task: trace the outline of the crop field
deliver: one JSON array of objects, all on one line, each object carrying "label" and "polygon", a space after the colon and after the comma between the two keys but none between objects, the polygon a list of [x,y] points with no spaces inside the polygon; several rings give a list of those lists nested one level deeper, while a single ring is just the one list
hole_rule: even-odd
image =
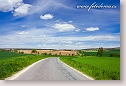
[{"label": "crop field", "polygon": [[48,55],[44,56],[45,55],[31,54],[24,54],[16,52],[4,51],[1,50],[0,53],[0,80],[2,80],[12,75],[21,70],[25,67],[26,67],[31,64],[37,61],[51,56]]},{"label": "crop field", "polygon": [[76,57],[61,57],[60,59],[67,64],[82,72],[83,73],[88,75],[96,80],[120,80],[120,59],[118,58],[110,58],[108,57],[104,58],[96,57],[92,57],[88,56],[90,57],[78,57],[80,58]]},{"label": "crop field", "polygon": [[2,80],[12,75],[26,67],[31,64],[39,60],[49,57],[49,56],[35,55],[28,55],[24,56],[20,56],[15,58],[16,57],[8,58],[9,59],[0,60],[0,80]]},{"label": "crop field", "polygon": [[83,73],[88,75],[96,80],[120,80],[120,60],[119,55],[111,57],[108,55],[115,54],[113,55],[118,54],[119,54],[120,50],[109,50],[105,52],[104,53],[102,57],[98,56],[96,56],[96,54],[97,52],[86,51],[86,52],[84,51],[79,53],[89,54],[88,55],[82,56],[78,56],[74,57],[76,56],[73,57],[71,56],[72,57],[68,56],[70,57],[66,56],[61,56],[61,58],[60,59],[67,64],[82,72]]},{"label": "crop field", "polygon": [[[120,49],[113,49],[111,50],[105,50],[105,52],[103,52],[103,57],[111,57],[112,54],[114,58],[115,57],[120,57]],[[85,56],[96,56],[97,55],[97,51],[95,50],[82,50],[77,52],[79,52],[79,53],[84,55]],[[115,54],[115,55],[114,56],[114,54]]]},{"label": "crop field", "polygon": [[25,56],[29,54],[24,54],[11,52],[5,51],[0,51],[0,60],[6,59],[14,57]]},{"label": "crop field", "polygon": [[[42,59],[54,56],[56,57],[57,56],[60,57],[61,60],[72,67],[93,78],[96,80],[120,80],[120,51],[119,49],[115,49],[113,50],[107,50],[103,53],[102,57],[98,56],[96,56],[97,52],[98,51],[87,50],[83,50],[78,52],[78,53],[75,51],[56,50],[37,50],[37,53],[35,54],[31,54],[31,51],[33,50],[18,50],[17,52],[1,51],[0,52],[0,79],[4,79],[14,74],[20,70],[21,70],[25,67],[41,59]],[[25,52],[23,54],[18,52],[23,52],[21,51]],[[47,55],[43,55],[46,51]],[[55,56],[55,54],[56,54],[58,55]],[[82,53],[83,55],[83,56],[81,55]],[[39,55],[38,53],[39,51]],[[50,54],[51,52],[51,56]],[[73,57],[72,55],[73,53]]]},{"label": "crop field", "polygon": [[[76,55],[77,55],[77,52],[73,51],[60,50],[37,50],[38,53],[41,54],[45,53],[55,55],[55,54],[60,55],[73,55],[71,54]],[[22,52],[22,51],[26,54],[31,54],[31,51],[33,50],[18,50],[19,53],[19,51]]]}]

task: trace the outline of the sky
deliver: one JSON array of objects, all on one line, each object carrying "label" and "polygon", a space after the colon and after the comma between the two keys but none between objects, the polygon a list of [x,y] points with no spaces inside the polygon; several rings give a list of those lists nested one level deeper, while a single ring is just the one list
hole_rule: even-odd
[{"label": "sky", "polygon": [[[120,1],[118,0],[0,0],[0,48],[29,48],[50,49],[79,49],[96,48],[100,47],[109,48],[120,47]],[[105,6],[111,6],[112,7],[107,8],[106,9]],[[104,7],[99,7],[103,5]]]}]

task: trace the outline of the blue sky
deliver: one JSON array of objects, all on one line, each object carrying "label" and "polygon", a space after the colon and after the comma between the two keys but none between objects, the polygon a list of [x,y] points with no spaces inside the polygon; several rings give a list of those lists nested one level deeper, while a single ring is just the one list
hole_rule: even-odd
[{"label": "blue sky", "polygon": [[[0,40],[0,48],[27,48],[54,49],[80,49],[93,48],[104,47],[109,48],[116,47],[120,47],[120,1],[118,0],[0,0]],[[98,5],[111,6],[115,5],[115,8],[91,8],[88,12],[88,8],[77,8],[77,6],[91,6],[94,3]]]}]

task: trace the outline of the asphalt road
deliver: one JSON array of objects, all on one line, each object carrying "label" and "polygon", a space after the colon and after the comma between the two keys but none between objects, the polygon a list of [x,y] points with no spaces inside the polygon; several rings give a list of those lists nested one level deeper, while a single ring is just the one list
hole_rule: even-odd
[{"label": "asphalt road", "polygon": [[[23,72],[19,75],[16,75],[15,73],[16,78],[13,78],[13,80],[91,80],[91,79],[86,77],[80,73],[73,69],[68,66],[59,60],[59,58],[55,57],[46,59],[43,60],[38,62]],[[8,80],[12,80],[11,78],[7,78],[9,79],[5,79]]]}]

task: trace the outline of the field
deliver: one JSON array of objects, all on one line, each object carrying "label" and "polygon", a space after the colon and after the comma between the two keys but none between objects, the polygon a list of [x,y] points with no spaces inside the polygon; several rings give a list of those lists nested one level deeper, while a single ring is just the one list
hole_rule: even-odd
[{"label": "field", "polygon": [[8,51],[4,52],[0,52],[0,80],[2,80],[14,74],[20,70],[21,70],[25,67],[26,67],[31,64],[37,61],[48,57],[51,57],[47,55],[46,56],[38,55],[39,54],[35,55],[34,54],[32,55],[22,54],[11,52],[6,52]]},{"label": "field", "polygon": [[[37,53],[35,54],[33,53],[32,55],[31,52],[33,50],[17,50],[16,52],[14,51],[0,51],[0,79],[5,79],[5,78],[10,76],[27,66],[41,59],[47,58],[50,57],[60,57],[61,60],[72,67],[93,78],[96,80],[120,80],[120,50],[118,49],[115,49],[111,50],[107,50],[104,52],[103,53],[102,57],[98,56],[97,55],[97,51],[95,50],[81,50],[77,52],[76,51],[68,50],[37,50]],[[42,54],[46,52],[47,53],[46,55]],[[21,53],[22,52],[24,53]]]},{"label": "field", "polygon": [[[110,50],[105,50],[105,52],[103,52],[103,57],[120,57],[120,49],[112,49]],[[81,50],[77,52],[79,52],[79,53],[84,55],[85,56],[96,56],[97,55],[97,51],[95,50]]]},{"label": "field", "polygon": [[[73,55],[71,54],[76,55],[78,54],[74,51],[70,51],[62,50],[37,50],[37,53],[41,54],[45,53],[53,55]],[[31,54],[32,50],[18,50],[19,53],[19,51],[22,52],[22,51],[26,54]]]},{"label": "field", "polygon": [[5,51],[0,51],[0,60],[6,59],[14,57],[25,56],[29,54],[24,54],[11,52]]},{"label": "field", "polygon": [[76,57],[61,57],[60,59],[67,64],[82,72],[83,73],[88,75],[96,80],[120,80],[120,59],[118,58],[107,58],[109,57],[103,58],[97,57],[93,57],[87,56],[89,57],[78,57],[80,58]]},{"label": "field", "polygon": [[120,59],[118,55],[111,57],[108,55],[114,54],[112,55],[119,54],[120,50],[106,50],[108,51],[104,52],[103,56],[101,57],[96,56],[96,53],[98,52],[86,51],[80,52],[81,54],[84,53],[84,56],[81,55],[81,56],[72,57],[62,56],[60,59],[67,64],[82,72],[83,72],[83,73],[88,75],[96,80],[120,80]]}]

